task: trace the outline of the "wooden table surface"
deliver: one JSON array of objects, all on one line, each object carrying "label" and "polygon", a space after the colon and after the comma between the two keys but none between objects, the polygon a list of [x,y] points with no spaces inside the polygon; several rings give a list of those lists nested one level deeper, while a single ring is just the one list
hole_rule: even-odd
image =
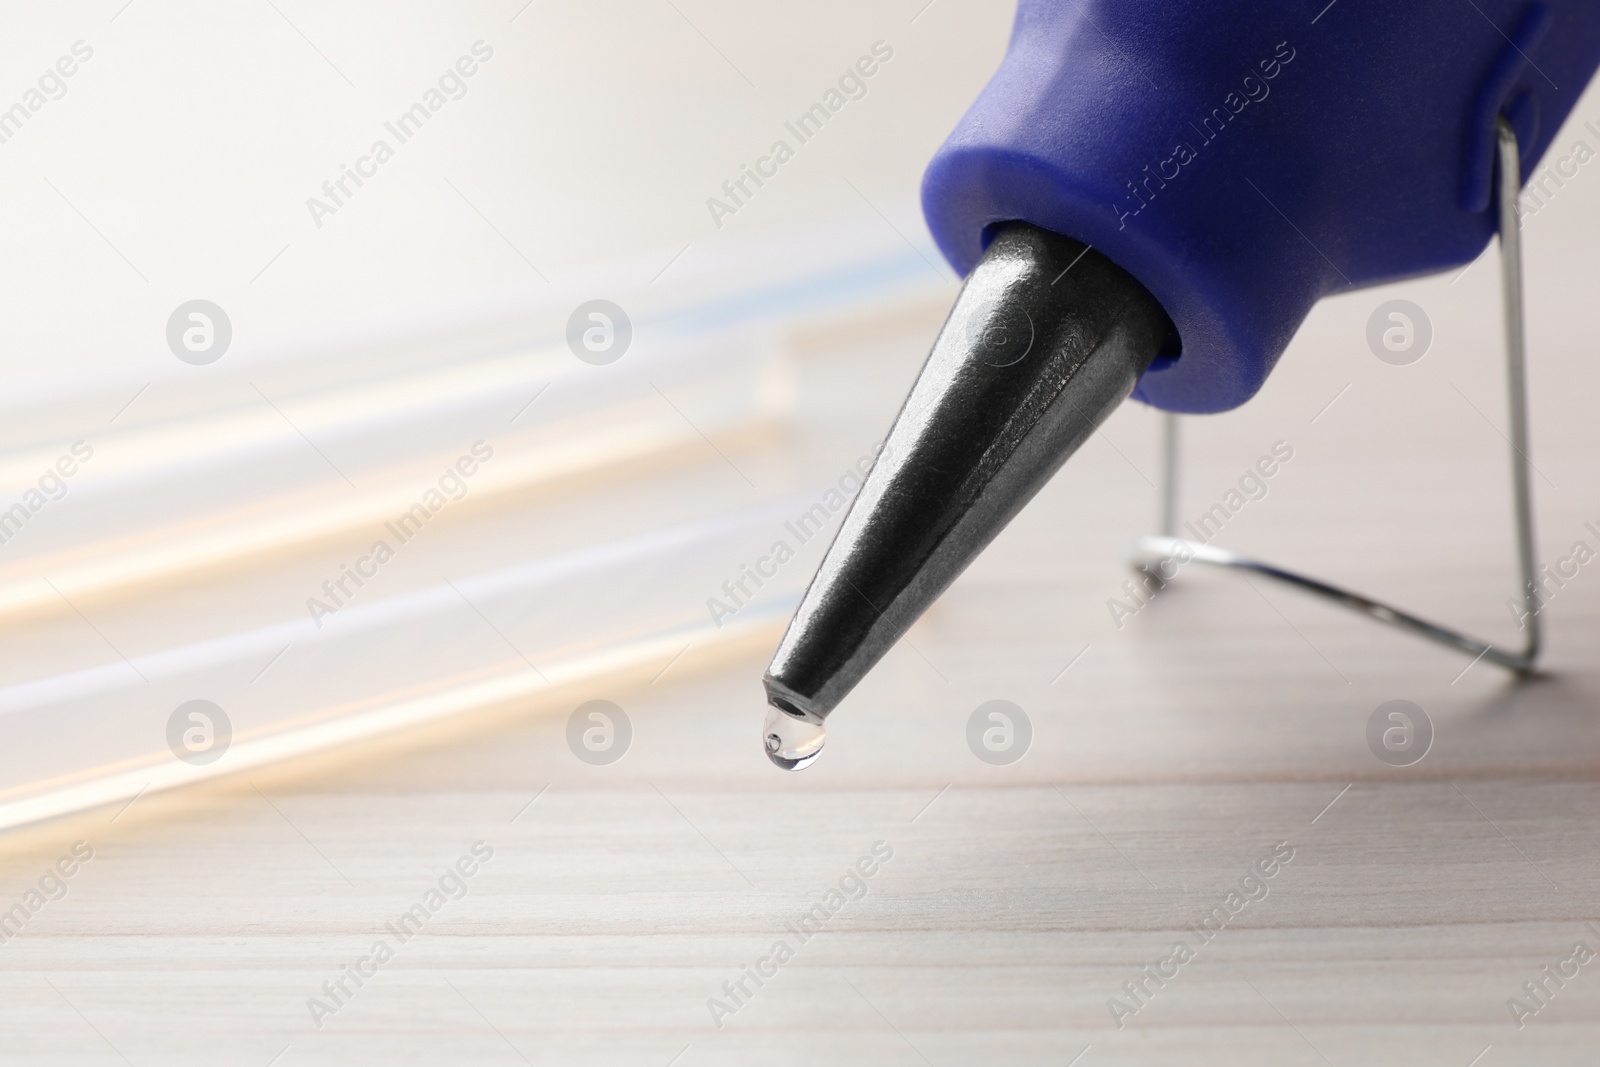
[{"label": "wooden table surface", "polygon": [[[1131,404],[1107,426],[838,711],[824,757],[796,776],[777,773],[759,752],[760,673],[775,636],[733,651],[690,652],[657,679],[590,693],[622,704],[635,727],[630,751],[612,766],[585,766],[564,741],[573,699],[516,708],[13,832],[0,839],[0,907],[65,886],[0,947],[0,1063],[280,1065],[351,1063],[708,1064],[1423,1064],[1450,1067],[1594,1063],[1600,1035],[1600,962],[1564,964],[1579,941],[1600,953],[1600,562],[1588,564],[1549,602],[1547,673],[1527,683],[1279,587],[1194,568],[1118,629],[1105,602],[1122,594],[1129,540],[1153,522],[1157,417]],[[1382,365],[1362,342],[1367,315],[1391,292],[1348,295],[1319,308],[1261,397],[1238,413],[1187,422],[1183,514],[1199,515],[1279,440],[1295,454],[1217,540],[1506,640],[1516,633],[1493,259],[1452,287],[1443,279],[1403,287],[1434,319],[1433,351],[1411,368]],[[843,468],[886,426],[940,319],[937,307],[800,337],[800,412],[793,435],[734,455],[763,491]],[[1583,279],[1539,264],[1533,242],[1531,328],[1541,559],[1564,556],[1600,515],[1600,433],[1591,414],[1600,372],[1585,339]],[[1380,763],[1365,740],[1372,711],[1392,698],[1421,705],[1436,733],[1426,758],[1404,769]],[[992,698],[1022,706],[1034,735],[1023,759],[992,767],[968,749],[968,717]],[[1550,994],[1519,1026],[1507,1002],[1538,979]],[[1289,860],[1251,871],[1275,846]],[[1577,969],[1558,986],[1543,967]]]}]

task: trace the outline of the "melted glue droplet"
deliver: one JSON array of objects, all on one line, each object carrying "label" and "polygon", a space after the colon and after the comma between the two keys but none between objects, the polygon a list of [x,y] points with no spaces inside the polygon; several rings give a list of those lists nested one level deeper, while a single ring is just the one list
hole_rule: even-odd
[{"label": "melted glue droplet", "polygon": [[764,748],[770,760],[781,769],[792,771],[804,769],[817,759],[826,739],[825,726],[820,722],[792,715],[776,707],[770,707],[763,729]]}]

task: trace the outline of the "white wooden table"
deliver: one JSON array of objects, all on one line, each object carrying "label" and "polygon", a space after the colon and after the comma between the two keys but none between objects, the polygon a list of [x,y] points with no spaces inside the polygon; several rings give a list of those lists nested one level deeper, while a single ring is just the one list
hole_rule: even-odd
[{"label": "white wooden table", "polygon": [[[1600,951],[1600,747],[1600,562],[1587,567],[1549,604],[1548,676],[1526,684],[1282,589],[1194,568],[1119,631],[1105,606],[1125,581],[1127,541],[1154,521],[1155,415],[1125,408],[838,711],[824,758],[803,774],[782,776],[759,753],[760,672],[774,636],[733,654],[687,654],[658,679],[590,693],[625,706],[636,732],[626,758],[601,768],[575,760],[563,736],[575,700],[520,708],[13,833],[0,840],[0,910],[19,900],[80,840],[94,853],[0,950],[0,1062],[289,1065],[329,1063],[736,1064],[1425,1064],[1449,1067],[1593,1063],[1600,1034],[1600,962],[1586,965],[1518,1030],[1506,1003],[1583,941]],[[1434,352],[1410,369],[1381,365],[1360,342],[1374,293],[1320,307],[1260,399],[1238,413],[1190,423],[1184,514],[1199,514],[1279,439],[1296,450],[1265,498],[1240,511],[1218,542],[1311,570],[1494,637],[1510,637],[1512,579],[1492,263],[1450,287],[1442,279],[1404,289],[1434,316]],[[940,319],[936,308],[807,339],[799,429],[790,439],[735,456],[763,489],[843,468],[887,423]],[[1534,244],[1532,349],[1542,557],[1564,554],[1600,513],[1600,430],[1592,416],[1600,369],[1585,341],[1583,279],[1542,268]],[[1408,769],[1385,766],[1366,747],[1366,722],[1379,703],[1403,697],[1425,708],[1437,733],[1428,757]],[[995,697],[1025,708],[1035,735],[1025,757],[1008,767],[982,764],[966,746],[967,716]],[[1208,943],[1190,931],[1280,841],[1294,854]],[[804,943],[790,928],[875,845],[893,856]],[[482,854],[459,900],[426,896],[478,842]],[[1149,993],[1120,1029],[1108,1004],[1130,981]],[[793,953],[760,987],[744,977],[781,939]],[[391,924],[420,902],[427,921],[402,943]],[[1181,938],[1195,951],[1187,963],[1162,965]]]}]

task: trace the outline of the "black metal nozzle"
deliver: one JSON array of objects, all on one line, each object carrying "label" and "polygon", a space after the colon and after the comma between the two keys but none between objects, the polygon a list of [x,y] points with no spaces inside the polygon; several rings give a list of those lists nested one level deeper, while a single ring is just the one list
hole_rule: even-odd
[{"label": "black metal nozzle", "polygon": [[998,235],[969,277],[867,478],[796,612],[763,680],[771,704],[790,715],[820,723],[1127,395],[1172,334],[1171,322],[1155,299],[1132,277],[1083,243],[1022,223],[1012,223]]}]

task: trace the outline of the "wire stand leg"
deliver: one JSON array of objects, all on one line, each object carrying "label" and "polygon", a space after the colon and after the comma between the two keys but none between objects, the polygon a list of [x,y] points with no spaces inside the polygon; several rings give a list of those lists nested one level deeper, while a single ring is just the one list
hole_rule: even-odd
[{"label": "wire stand leg", "polygon": [[1162,427],[1162,483],[1160,489],[1160,535],[1137,538],[1138,563],[1164,584],[1175,576],[1174,559],[1196,561],[1253,573],[1308,591],[1373,619],[1423,637],[1477,659],[1483,659],[1520,674],[1531,674],[1542,645],[1541,603],[1535,558],[1526,376],[1523,281],[1518,196],[1520,189],[1520,152],[1514,130],[1503,117],[1497,121],[1498,212],[1504,330],[1507,372],[1513,507],[1518,566],[1522,583],[1524,644],[1520,650],[1504,648],[1333,585],[1211,545],[1177,537],[1179,444],[1178,415],[1164,412]]}]

